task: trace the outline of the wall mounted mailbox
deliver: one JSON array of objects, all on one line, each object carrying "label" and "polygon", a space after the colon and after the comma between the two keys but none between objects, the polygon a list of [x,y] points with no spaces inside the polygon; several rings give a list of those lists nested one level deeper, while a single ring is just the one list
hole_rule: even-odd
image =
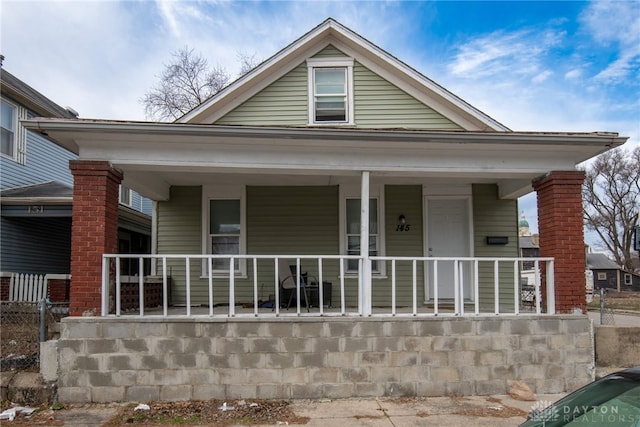
[{"label": "wall mounted mailbox", "polygon": [[508,236],[488,236],[487,235],[486,240],[487,245],[504,245],[508,244]]}]

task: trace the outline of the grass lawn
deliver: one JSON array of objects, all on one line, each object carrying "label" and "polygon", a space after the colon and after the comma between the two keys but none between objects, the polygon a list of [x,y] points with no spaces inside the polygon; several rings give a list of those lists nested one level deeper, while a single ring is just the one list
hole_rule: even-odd
[{"label": "grass lawn", "polygon": [[[623,310],[636,311],[640,312],[640,293],[636,292],[614,292],[610,291],[605,294],[605,307],[616,310]],[[594,293],[594,297],[592,302],[588,304],[588,309],[599,309],[600,305],[600,295]]]}]

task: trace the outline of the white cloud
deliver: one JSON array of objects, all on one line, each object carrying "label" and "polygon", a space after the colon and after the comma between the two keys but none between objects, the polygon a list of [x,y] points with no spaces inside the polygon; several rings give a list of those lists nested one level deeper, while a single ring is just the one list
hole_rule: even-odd
[{"label": "white cloud", "polygon": [[156,3],[162,17],[165,23],[169,28],[174,36],[180,36],[180,26],[178,22],[178,19],[175,15],[175,6],[178,4],[174,1],[168,0],[157,0]]},{"label": "white cloud", "polygon": [[549,50],[560,43],[565,36],[564,32],[545,30],[541,32],[528,29],[512,32],[496,31],[487,35],[475,38],[458,47],[458,52],[449,66],[449,70],[455,75],[470,78],[482,78],[490,76],[510,75],[523,76],[533,76],[539,74],[543,60]]},{"label": "white cloud", "polygon": [[542,83],[554,74],[551,70],[545,70],[543,71],[532,78],[532,82],[535,83]]},{"label": "white cloud", "polygon": [[583,72],[582,70],[578,68],[574,68],[565,73],[564,77],[569,80],[576,79],[577,79],[583,76]]},{"label": "white cloud", "polygon": [[623,45],[630,46],[638,43],[640,39],[640,8],[637,2],[633,1],[597,1],[590,2],[580,16],[579,19],[592,34],[595,40],[601,43],[615,42]]},{"label": "white cloud", "polygon": [[627,76],[634,77],[632,76],[639,77],[637,71],[640,64],[640,45],[636,48],[630,48],[623,51],[617,59],[611,63],[603,70],[596,75],[595,79],[606,83],[613,82],[626,78]]},{"label": "white cloud", "polygon": [[637,79],[640,65],[640,7],[638,1],[596,1],[590,3],[580,16],[579,20],[583,24],[584,28],[593,38],[595,42],[603,46],[612,46],[617,51],[616,59],[607,64],[605,68],[596,75],[596,80],[608,83],[628,77]]}]

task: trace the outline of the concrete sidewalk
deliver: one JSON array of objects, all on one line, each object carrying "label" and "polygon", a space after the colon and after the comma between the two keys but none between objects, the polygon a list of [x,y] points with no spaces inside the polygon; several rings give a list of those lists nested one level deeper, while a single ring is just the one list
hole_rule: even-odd
[{"label": "concrete sidewalk", "polygon": [[[564,394],[539,395],[537,401],[519,401],[504,395],[490,396],[394,398],[341,399],[335,400],[294,400],[291,407],[297,416],[310,418],[305,426],[312,427],[338,426],[343,427],[398,427],[429,426],[452,427],[514,427],[525,421],[528,412],[538,401],[546,405],[564,396]],[[93,404],[86,407],[79,406],[61,410],[56,412],[56,421],[64,423],[59,425],[78,427],[99,427],[118,412],[118,404],[109,404],[101,405]],[[287,424],[263,424],[255,427],[263,427]]]},{"label": "concrete sidewalk", "polygon": [[[365,426],[370,427],[384,426],[403,427],[423,426],[462,427],[478,426],[497,427],[517,426],[526,420],[526,415],[536,402],[527,402],[515,400],[508,395],[494,396],[407,398],[387,399],[383,398],[357,399],[349,399],[329,401],[323,400],[297,401],[293,403],[293,410],[297,415],[311,418],[308,427],[334,426],[353,427]],[[552,402],[564,396],[564,394],[538,396],[538,401]]]}]

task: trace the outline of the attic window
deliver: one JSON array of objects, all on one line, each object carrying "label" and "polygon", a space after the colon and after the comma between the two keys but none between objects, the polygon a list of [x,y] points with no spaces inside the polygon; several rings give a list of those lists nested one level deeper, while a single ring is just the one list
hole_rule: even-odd
[{"label": "attic window", "polygon": [[309,83],[309,124],[353,124],[353,60],[349,58],[311,58],[307,60]]}]

